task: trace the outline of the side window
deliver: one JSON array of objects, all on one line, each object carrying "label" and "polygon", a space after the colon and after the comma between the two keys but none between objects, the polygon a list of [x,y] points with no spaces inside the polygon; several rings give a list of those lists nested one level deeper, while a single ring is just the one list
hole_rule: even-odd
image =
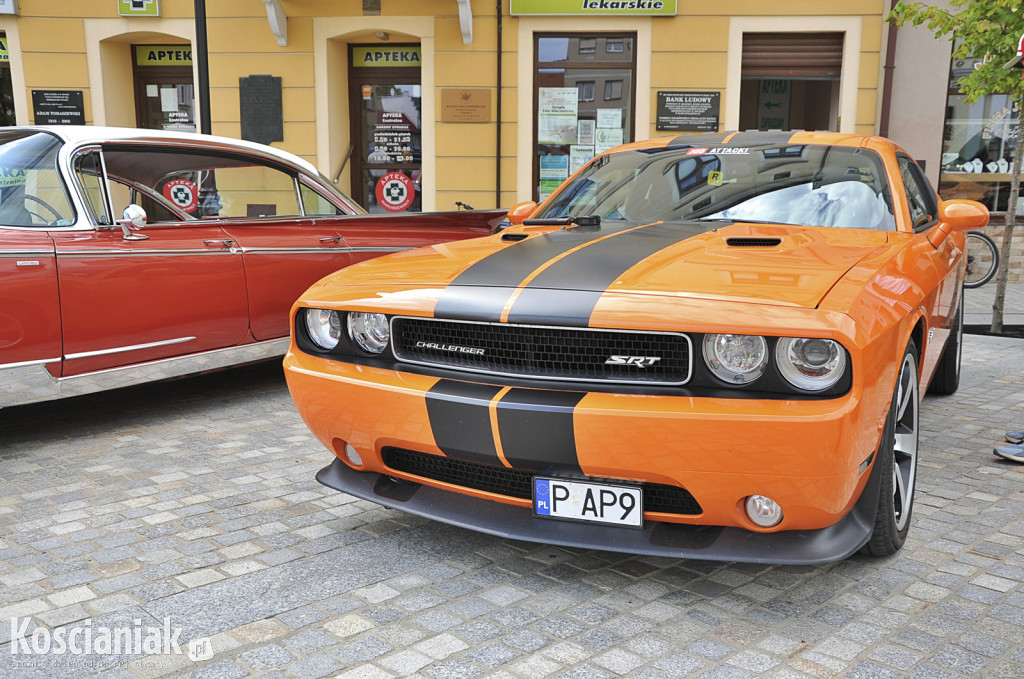
[{"label": "side window", "polygon": [[88,151],[75,158],[74,165],[74,170],[77,181],[82,190],[83,201],[93,224],[102,225],[113,225],[113,219],[109,212],[103,185],[103,179],[99,153],[95,151]]},{"label": "side window", "polygon": [[300,192],[304,214],[308,216],[346,214],[341,210],[328,200],[305,184],[300,182]]},{"label": "side window", "polygon": [[199,184],[200,205],[203,217],[235,218],[242,217],[258,218],[265,217],[294,217],[302,214],[298,204],[296,181],[293,177],[272,167],[259,165],[234,165],[225,167],[219,167],[202,172]]},{"label": "side window", "polygon": [[111,198],[115,215],[118,219],[126,206],[132,203],[140,205],[146,212],[149,224],[172,222],[173,223],[184,221],[182,217],[175,213],[164,203],[136,188],[115,179],[109,182]]},{"label": "side window", "polygon": [[936,221],[938,213],[938,207],[934,191],[918,165],[908,157],[901,155],[897,158],[908,201],[911,218],[915,231]]},{"label": "side window", "polygon": [[262,159],[242,155],[211,153],[196,149],[139,150],[135,148],[113,147],[104,150],[104,161],[114,197],[114,211],[119,212],[128,201],[140,204],[150,216],[150,221],[179,221],[191,219],[297,217],[303,215],[299,200],[298,181],[295,175],[268,164],[263,164]]}]

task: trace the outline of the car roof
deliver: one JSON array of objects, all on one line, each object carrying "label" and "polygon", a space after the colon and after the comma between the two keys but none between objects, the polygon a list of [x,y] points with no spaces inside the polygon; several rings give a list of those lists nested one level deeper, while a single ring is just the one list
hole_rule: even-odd
[{"label": "car roof", "polygon": [[795,144],[812,144],[859,147],[889,142],[883,138],[836,132],[777,131],[755,131],[733,131],[718,133],[694,134],[683,134],[672,136],[666,136],[622,145],[614,150],[635,150],[665,148],[710,147],[719,148]]},{"label": "car roof", "polygon": [[132,143],[147,142],[158,144],[162,142],[170,142],[194,144],[213,148],[226,147],[245,150],[260,154],[294,165],[315,176],[320,172],[307,160],[288,152],[265,145],[243,140],[219,136],[187,132],[117,127],[70,125],[42,125],[38,126],[18,126],[2,128],[6,131],[47,131],[67,143],[75,145],[93,143],[126,142]]}]

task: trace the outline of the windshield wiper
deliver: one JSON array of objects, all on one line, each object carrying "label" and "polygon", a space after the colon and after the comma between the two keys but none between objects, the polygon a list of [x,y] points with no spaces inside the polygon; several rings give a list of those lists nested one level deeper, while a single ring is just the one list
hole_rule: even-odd
[{"label": "windshield wiper", "polygon": [[523,221],[523,226],[561,226],[566,229],[571,226],[597,229],[601,224],[601,216],[594,214],[591,215],[585,215],[544,218],[546,217],[525,219]]}]

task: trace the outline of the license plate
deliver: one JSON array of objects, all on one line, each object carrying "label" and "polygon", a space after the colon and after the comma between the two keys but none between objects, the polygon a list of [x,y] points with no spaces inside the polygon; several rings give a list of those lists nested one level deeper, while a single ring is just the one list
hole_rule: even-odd
[{"label": "license plate", "polygon": [[539,477],[534,477],[534,511],[537,516],[578,521],[635,527],[642,527],[643,520],[641,488],[636,487]]}]

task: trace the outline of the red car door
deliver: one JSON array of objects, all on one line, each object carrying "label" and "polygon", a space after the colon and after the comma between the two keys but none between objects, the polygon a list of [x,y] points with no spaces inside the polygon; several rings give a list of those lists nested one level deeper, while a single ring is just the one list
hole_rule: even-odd
[{"label": "red car door", "polygon": [[[8,380],[16,370],[21,374],[47,369],[55,376],[59,375],[62,351],[56,264],[53,242],[45,231],[28,228],[9,228],[0,226],[0,370]],[[0,406],[5,402],[0,393]]]},{"label": "red car door", "polygon": [[285,337],[289,334],[289,312],[296,299],[312,284],[324,276],[348,265],[349,257],[344,241],[328,220],[306,218],[286,219],[224,222],[224,229],[241,246],[248,289],[250,328],[255,339],[264,340]]},{"label": "red car door", "polygon": [[215,224],[191,222],[157,224],[144,228],[145,240],[126,240],[120,230],[95,230],[51,233],[56,247],[64,340],[65,376],[232,346],[249,341],[247,300],[241,252],[231,237]]}]

